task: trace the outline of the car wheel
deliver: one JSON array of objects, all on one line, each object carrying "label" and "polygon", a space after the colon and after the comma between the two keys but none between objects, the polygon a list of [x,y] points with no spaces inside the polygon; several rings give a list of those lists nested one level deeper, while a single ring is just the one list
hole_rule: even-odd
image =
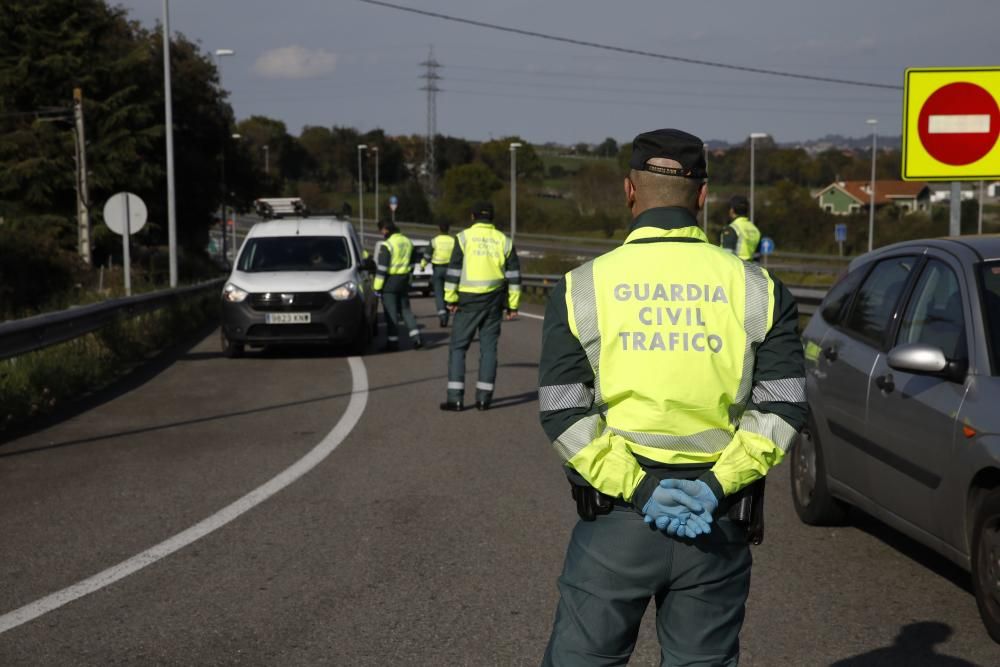
[{"label": "car wheel", "polygon": [[223,355],[227,358],[237,358],[243,356],[245,349],[244,344],[233,342],[226,336],[224,330],[220,329],[221,347]]},{"label": "car wheel", "polygon": [[972,544],[972,577],[975,596],[982,620],[993,641],[1000,642],[1000,488],[991,491],[983,498],[975,515]]},{"label": "car wheel", "polygon": [[349,346],[349,354],[352,356],[363,356],[367,351],[373,339],[372,328],[367,321],[363,322],[355,339]]},{"label": "car wheel", "polygon": [[846,505],[832,496],[828,488],[824,461],[817,430],[811,417],[791,451],[790,471],[793,503],[800,520],[809,525],[827,525],[843,523],[846,518]]}]

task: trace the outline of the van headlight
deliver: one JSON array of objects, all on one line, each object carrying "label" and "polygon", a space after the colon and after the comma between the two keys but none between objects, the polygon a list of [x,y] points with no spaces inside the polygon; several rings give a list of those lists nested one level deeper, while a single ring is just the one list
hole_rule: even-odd
[{"label": "van headlight", "polygon": [[339,301],[345,301],[353,298],[357,295],[359,290],[358,286],[355,282],[349,281],[331,290],[330,293],[334,300]]},{"label": "van headlight", "polygon": [[248,297],[248,292],[231,283],[227,283],[224,288],[222,296],[226,301],[236,303],[242,302]]}]

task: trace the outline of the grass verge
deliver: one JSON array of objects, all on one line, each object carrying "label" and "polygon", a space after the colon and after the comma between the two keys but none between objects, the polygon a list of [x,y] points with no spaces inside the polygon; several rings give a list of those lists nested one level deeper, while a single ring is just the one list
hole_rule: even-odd
[{"label": "grass verge", "polygon": [[219,299],[217,290],[209,290],[153,312],[130,318],[123,318],[97,331],[60,344],[0,362],[0,434],[106,386],[182,338],[218,319]]}]

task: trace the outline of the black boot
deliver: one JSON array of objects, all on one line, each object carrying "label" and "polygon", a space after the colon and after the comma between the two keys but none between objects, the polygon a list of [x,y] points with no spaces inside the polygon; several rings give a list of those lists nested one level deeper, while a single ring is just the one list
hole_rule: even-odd
[{"label": "black boot", "polygon": [[490,400],[477,400],[475,404],[477,410],[482,411],[488,410],[490,407]]},{"label": "black boot", "polygon": [[446,401],[439,404],[440,409],[443,411],[449,411],[460,412],[463,410],[463,406],[461,402]]}]

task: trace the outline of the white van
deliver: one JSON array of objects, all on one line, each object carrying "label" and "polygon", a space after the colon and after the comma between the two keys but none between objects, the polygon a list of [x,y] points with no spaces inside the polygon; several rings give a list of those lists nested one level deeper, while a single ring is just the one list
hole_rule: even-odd
[{"label": "white van", "polygon": [[377,303],[370,285],[375,263],[363,259],[358,235],[348,222],[332,219],[306,218],[286,218],[254,224],[241,247],[233,270],[222,293],[222,351],[228,358],[242,355],[246,347],[281,343],[346,344],[356,353],[363,353],[377,331]]}]

